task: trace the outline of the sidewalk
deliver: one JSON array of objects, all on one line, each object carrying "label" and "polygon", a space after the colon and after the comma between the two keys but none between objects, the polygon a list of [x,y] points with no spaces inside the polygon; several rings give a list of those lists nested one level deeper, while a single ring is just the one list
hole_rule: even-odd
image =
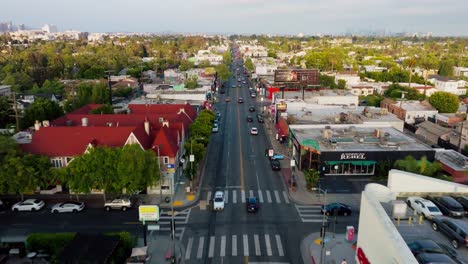
[{"label": "sidewalk", "polygon": [[[160,236],[155,233],[152,234],[150,233],[147,238],[148,254],[152,255],[147,263],[152,264],[158,264],[171,263],[171,261],[166,259],[166,255],[170,255],[172,252],[172,240],[168,237],[164,236]],[[179,240],[175,240],[175,256],[180,261],[175,263],[182,263],[181,261],[185,253],[185,251]],[[139,238],[137,243],[137,247],[143,247],[144,243],[143,238]]]},{"label": "sidewalk", "polygon": [[320,261],[322,251],[322,247],[321,242],[320,233],[312,233],[302,240],[300,247],[303,260],[304,264],[339,264],[345,259],[348,264],[352,264],[356,263],[355,256],[355,250],[353,247],[353,242],[350,242],[345,239],[346,238],[344,234],[340,234],[326,233],[325,239],[325,243],[323,249],[323,262]]}]

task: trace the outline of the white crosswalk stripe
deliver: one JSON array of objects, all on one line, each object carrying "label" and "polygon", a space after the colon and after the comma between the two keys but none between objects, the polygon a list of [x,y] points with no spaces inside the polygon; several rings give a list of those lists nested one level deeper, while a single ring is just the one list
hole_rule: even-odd
[{"label": "white crosswalk stripe", "polygon": [[286,203],[289,204],[290,203],[288,195],[286,191],[281,192],[283,193],[283,196]]},{"label": "white crosswalk stripe", "polygon": [[206,201],[208,205],[211,198],[212,192],[210,191],[207,192]]},{"label": "white crosswalk stripe", "polygon": [[249,190],[249,197],[253,197],[254,195],[254,191],[253,190]]},{"label": "white crosswalk stripe", "polygon": [[274,192],[276,200],[276,203],[281,203],[280,196],[279,197],[279,193],[276,189]]},{"label": "white crosswalk stripe", "polygon": [[231,191],[233,192],[232,197],[233,197],[232,201],[233,199],[233,203],[237,203],[237,197],[236,193],[237,195],[236,190]]},{"label": "white crosswalk stripe", "polygon": [[165,234],[170,235],[171,231],[171,224],[172,218],[174,219],[175,223],[175,237],[181,240],[185,231],[185,225],[188,223],[190,214],[191,212],[191,208],[185,210],[181,211],[175,211],[175,215],[173,217],[171,211],[161,211],[160,216],[158,223],[160,227],[158,231],[161,234]]},{"label": "white crosswalk stripe", "polygon": [[263,197],[263,195],[262,190],[258,190],[259,202],[262,203],[264,202]]},{"label": "white crosswalk stripe", "polygon": [[225,195],[224,198],[226,205],[228,203],[229,199],[229,191],[227,191],[223,194]]},{"label": "white crosswalk stripe", "polygon": [[242,203],[245,203],[246,202],[245,197],[245,191],[243,190],[241,190],[241,199]]},{"label": "white crosswalk stripe", "polygon": [[268,203],[272,203],[272,200],[271,195],[269,190],[266,191]]},{"label": "white crosswalk stripe", "polygon": [[[231,235],[209,236],[205,244],[205,236],[198,236],[190,237],[188,240],[185,253],[185,259],[186,261],[196,257],[196,259],[202,259],[204,256],[208,258],[214,258],[230,256],[235,257],[242,256],[246,257],[251,256],[285,257],[285,254],[280,234],[244,234],[240,235]],[[196,256],[191,252],[197,250]],[[240,247],[241,252],[237,249]],[[231,243],[231,247],[227,246]],[[261,250],[263,246],[265,250]]]},{"label": "white crosswalk stripe", "polygon": [[[270,203],[283,204],[281,203],[289,204],[291,203],[287,191],[283,190],[262,190],[232,190],[232,192],[229,190],[225,190],[224,195],[224,199],[226,204],[230,203],[234,204],[241,203],[246,203],[249,197],[257,197],[260,203]],[[208,204],[212,197],[213,192],[208,190],[206,197]]]},{"label": "white crosswalk stripe", "polygon": [[295,205],[297,211],[303,223],[304,222],[318,222],[316,223],[322,222],[323,215],[321,213],[321,209],[320,205],[308,205],[304,206],[300,205]]}]

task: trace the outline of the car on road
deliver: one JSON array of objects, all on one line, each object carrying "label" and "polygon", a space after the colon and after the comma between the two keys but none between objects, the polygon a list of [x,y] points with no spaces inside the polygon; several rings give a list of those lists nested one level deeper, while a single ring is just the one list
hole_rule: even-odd
[{"label": "car on road", "polygon": [[219,127],[217,123],[216,122],[213,126],[212,131],[212,133],[216,133],[219,132]]},{"label": "car on road", "polygon": [[230,97],[226,97],[225,100],[225,102],[230,102],[231,100],[231,98]]},{"label": "car on road", "polygon": [[224,88],[223,90],[222,88],[220,91],[220,94],[224,94],[225,92]]},{"label": "car on road", "polygon": [[432,220],[431,226],[434,231],[441,231],[450,241],[451,245],[455,248],[459,248],[460,245],[468,246],[468,223],[461,220],[444,217],[434,217]]},{"label": "car on road", "polygon": [[17,203],[12,206],[11,210],[16,212],[17,211],[38,211],[44,207],[45,205],[44,201],[36,199],[26,199],[28,200],[21,201]]},{"label": "car on road", "polygon": [[224,210],[225,203],[224,198],[224,193],[221,191],[216,191],[214,197],[213,205],[213,209],[216,211],[220,210]]},{"label": "car on road", "polygon": [[236,85],[234,84],[230,86],[233,88],[236,88]]},{"label": "car on road", "polygon": [[258,135],[258,129],[256,127],[252,127],[250,130],[250,134],[253,135]]},{"label": "car on road", "polygon": [[430,201],[417,196],[409,196],[406,201],[409,206],[417,213],[424,216],[426,218],[430,219],[434,216],[439,216],[443,215],[442,213],[439,209],[434,203]]},{"label": "car on road", "polygon": [[242,97],[238,98],[238,103],[243,103],[244,101]]},{"label": "car on road", "polygon": [[257,198],[255,197],[249,197],[247,200],[246,207],[248,212],[257,212],[259,208],[259,202]]},{"label": "car on road", "polygon": [[258,124],[259,123],[264,123],[264,121],[263,117],[257,117]]},{"label": "car on road", "polygon": [[449,256],[449,257],[459,263],[463,263],[458,254],[457,251],[444,244],[435,242],[435,241],[428,239],[421,239],[423,240],[418,240],[407,243],[408,246],[413,254],[416,256],[422,253],[434,253],[445,254]]},{"label": "car on road", "polygon": [[444,215],[447,215],[453,217],[462,217],[465,213],[465,211],[462,205],[453,198],[449,196],[443,196],[439,197],[428,197],[428,199],[434,203],[440,210]]},{"label": "car on road", "polygon": [[244,84],[246,84],[246,81],[241,82]]},{"label": "car on road", "polygon": [[279,161],[277,160],[270,160],[270,163],[272,170],[277,171],[277,170],[281,170],[281,165]]},{"label": "car on road", "polygon": [[256,98],[257,94],[256,96],[256,93],[252,93],[250,94],[251,98]]},{"label": "car on road", "polygon": [[109,211],[113,209],[115,210],[119,210],[126,211],[131,208],[132,204],[130,200],[125,198],[120,198],[122,199],[115,199],[107,201],[104,205],[104,209],[105,207],[106,211]]},{"label": "car on road", "polygon": [[249,122],[253,122],[253,117],[251,116],[247,116],[246,121]]},{"label": "car on road", "polygon": [[321,212],[326,215],[340,215],[347,216],[351,214],[352,213],[351,208],[351,207],[345,204],[341,203],[330,203],[330,204],[323,206],[322,204],[321,208]]},{"label": "car on road", "polygon": [[85,206],[86,205],[82,202],[69,201],[67,202],[55,204],[56,205],[52,206],[51,211],[53,213],[61,213],[70,212],[74,213],[79,212],[84,210]]},{"label": "car on road", "polygon": [[254,106],[250,106],[249,109],[250,112],[255,112],[255,107]]},{"label": "car on road", "polygon": [[241,84],[238,84],[237,87],[240,88],[241,88]]},{"label": "car on road", "polygon": [[282,160],[284,159],[284,155],[283,154],[275,153],[274,153],[272,157],[269,159],[278,160]]},{"label": "car on road", "polygon": [[458,264],[454,261],[448,256],[444,254],[436,253],[421,253],[423,254],[418,254],[416,257],[417,261],[421,264]]}]

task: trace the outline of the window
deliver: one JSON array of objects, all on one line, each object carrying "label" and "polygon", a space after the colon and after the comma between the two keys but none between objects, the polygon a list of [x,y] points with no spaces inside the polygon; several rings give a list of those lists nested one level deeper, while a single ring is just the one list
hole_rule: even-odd
[{"label": "window", "polygon": [[169,164],[169,157],[163,157],[163,163],[165,164]]},{"label": "window", "polygon": [[57,168],[61,168],[63,167],[62,160],[60,159],[52,159],[51,162],[53,166],[53,167]]}]

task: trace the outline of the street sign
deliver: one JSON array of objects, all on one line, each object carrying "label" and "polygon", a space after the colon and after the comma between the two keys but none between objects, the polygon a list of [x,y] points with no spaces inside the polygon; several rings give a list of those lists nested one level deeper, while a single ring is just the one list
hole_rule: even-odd
[{"label": "street sign", "polygon": [[194,160],[194,155],[190,155],[189,158],[189,159],[190,162],[194,162],[195,158]]},{"label": "street sign", "polygon": [[158,221],[159,219],[159,206],[155,205],[140,205],[138,209],[139,213],[139,221]]},{"label": "street sign", "polygon": [[174,164],[167,164],[167,168],[172,169],[170,168],[175,168]]},{"label": "street sign", "polygon": [[147,225],[147,229],[150,231],[156,231],[160,230],[160,225]]},{"label": "street sign", "polygon": [[274,150],[272,149],[271,148],[268,152],[269,157],[273,157],[274,154]]}]

